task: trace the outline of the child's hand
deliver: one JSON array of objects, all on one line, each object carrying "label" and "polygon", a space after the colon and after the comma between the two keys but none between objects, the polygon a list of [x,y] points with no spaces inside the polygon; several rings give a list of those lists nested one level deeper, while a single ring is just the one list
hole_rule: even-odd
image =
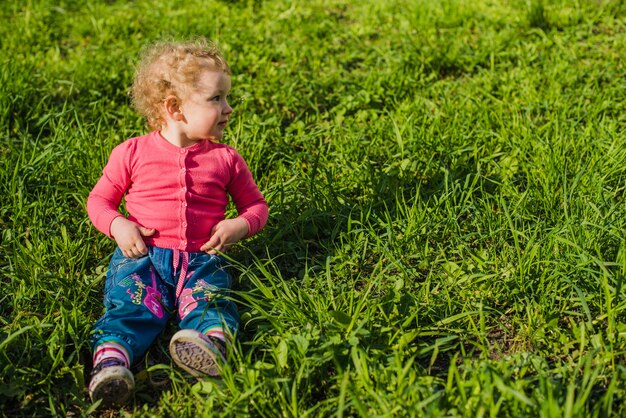
[{"label": "child's hand", "polygon": [[208,254],[216,254],[219,252],[225,252],[227,248],[244,238],[248,233],[248,225],[245,219],[239,218],[235,218],[233,219],[227,219],[220,222],[213,227],[211,232],[211,236],[208,242],[203,245],[200,249]]},{"label": "child's hand", "polygon": [[157,230],[143,227],[123,217],[119,216],[113,220],[110,227],[110,231],[120,249],[125,257],[130,258],[139,258],[146,255],[148,253],[146,245],[142,237],[152,236]]}]

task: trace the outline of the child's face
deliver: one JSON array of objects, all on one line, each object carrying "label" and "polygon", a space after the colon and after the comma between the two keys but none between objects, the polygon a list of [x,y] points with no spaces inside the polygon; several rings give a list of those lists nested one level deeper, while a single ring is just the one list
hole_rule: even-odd
[{"label": "child's face", "polygon": [[196,141],[210,139],[222,139],[225,128],[233,109],[228,103],[227,99],[231,86],[231,77],[223,71],[206,69],[200,74],[192,92],[183,99],[180,108],[184,116],[183,133],[187,140]]}]

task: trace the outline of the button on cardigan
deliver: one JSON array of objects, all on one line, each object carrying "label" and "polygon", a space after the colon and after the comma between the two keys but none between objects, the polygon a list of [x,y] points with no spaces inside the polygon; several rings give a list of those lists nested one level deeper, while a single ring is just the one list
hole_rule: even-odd
[{"label": "button on cardigan", "polygon": [[153,228],[157,231],[152,237],[143,237],[147,245],[189,251],[199,251],[200,247],[209,240],[212,227],[225,218],[225,212],[230,195],[240,217],[247,221],[249,229],[248,236],[255,234],[265,225],[268,215],[268,207],[242,157],[230,146],[206,140],[185,148],[177,147],[163,138],[157,130],[146,135],[130,139],[114,148],[99,180],[90,194],[87,203],[88,215],[96,228],[111,238],[110,225],[115,218],[122,215],[118,209],[123,197],[129,220],[147,228]]}]

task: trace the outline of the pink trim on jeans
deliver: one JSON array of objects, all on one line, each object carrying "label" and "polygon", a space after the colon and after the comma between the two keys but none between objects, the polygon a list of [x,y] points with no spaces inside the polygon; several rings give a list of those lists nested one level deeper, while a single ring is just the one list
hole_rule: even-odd
[{"label": "pink trim on jeans", "polygon": [[189,254],[185,251],[181,251],[177,249],[173,249],[173,268],[175,272],[179,266],[179,258],[182,253],[182,261],[181,270],[177,281],[176,294],[176,299],[178,300],[180,296],[185,282],[186,282],[189,259]]}]

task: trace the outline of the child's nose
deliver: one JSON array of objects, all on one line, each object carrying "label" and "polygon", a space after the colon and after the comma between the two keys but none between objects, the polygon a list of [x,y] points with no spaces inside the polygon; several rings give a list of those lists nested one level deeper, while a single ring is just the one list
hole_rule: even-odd
[{"label": "child's nose", "polygon": [[226,105],[224,109],[223,108],[223,113],[225,114],[229,114],[233,112],[233,109],[227,101],[226,104]]}]

